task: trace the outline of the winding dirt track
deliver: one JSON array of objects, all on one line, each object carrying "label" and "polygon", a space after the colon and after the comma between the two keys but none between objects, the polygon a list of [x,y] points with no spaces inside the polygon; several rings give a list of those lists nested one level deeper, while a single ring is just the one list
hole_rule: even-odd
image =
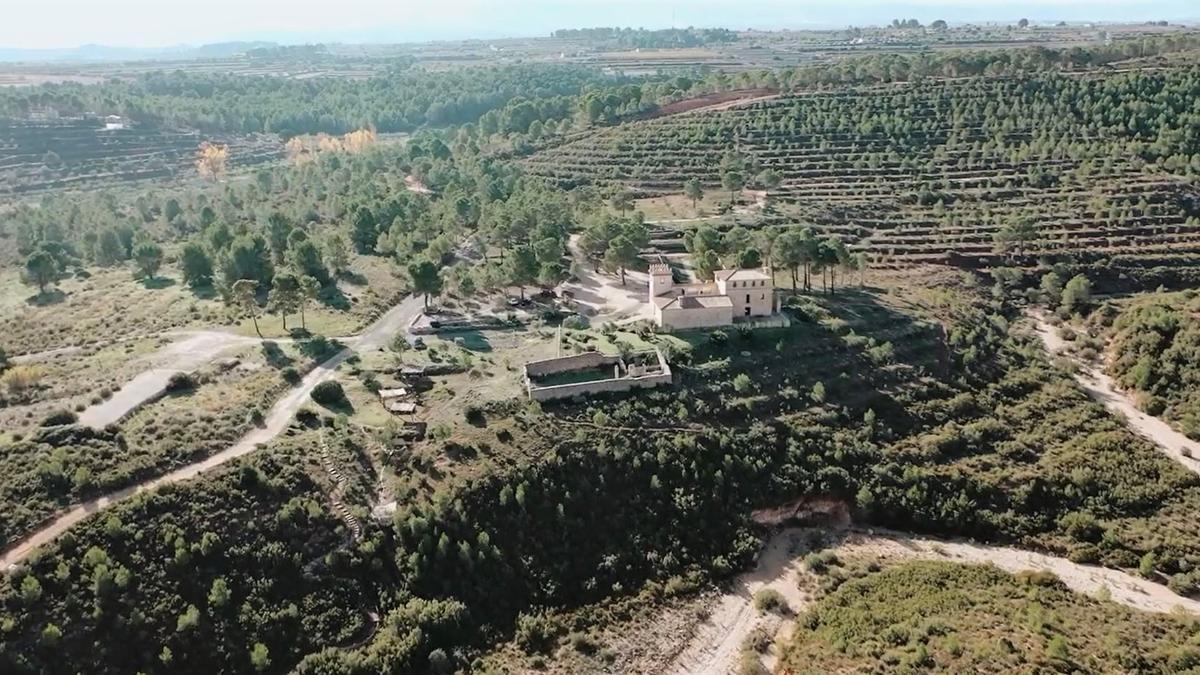
[{"label": "winding dirt track", "polygon": [[[1193,615],[1200,615],[1200,602],[1177,595],[1164,586],[1114,569],[1079,564],[1049,555],[1007,547],[986,546],[959,541],[944,541],[901,534],[851,531],[834,550],[840,554],[872,554],[887,558],[944,560],[974,564],[990,564],[1009,572],[1049,570],[1076,592],[1093,595],[1105,587],[1113,601],[1140,611],[1169,612],[1179,608]],[[789,635],[792,621],[774,616],[761,616],[753,606],[753,594],[766,587],[781,592],[793,612],[802,612],[812,600],[797,586],[802,574],[801,561],[806,552],[803,529],[783,530],[767,544],[754,571],[741,575],[715,606],[712,614],[665,671],[677,675],[725,675],[735,669],[745,638],[761,624],[778,637]],[[1066,354],[1067,344],[1042,314],[1030,313],[1037,334],[1048,353],[1071,358],[1079,370],[1074,377],[1088,394],[1125,420],[1129,428],[1151,441],[1163,452],[1191,471],[1200,474],[1200,444],[1175,431],[1166,423],[1139,410],[1131,398],[1119,390],[1107,374]],[[773,654],[767,655],[768,666],[775,659]]]},{"label": "winding dirt track", "polygon": [[74,525],[86,518],[135,495],[168,484],[187,480],[255,450],[261,444],[268,442],[284,431],[317,385],[334,377],[339,366],[355,353],[363,353],[384,346],[397,333],[406,329],[423,307],[421,298],[413,296],[404,300],[377,319],[353,344],[316,367],[274,404],[261,426],[248,433],[232,446],[205,459],[168,473],[82,503],[61,514],[38,530],[4,552],[0,559],[0,570],[5,570],[21,562],[40,546],[48,543]]},{"label": "winding dirt track", "polygon": [[[939,560],[969,564],[990,564],[1010,573],[1051,570],[1069,589],[1091,596],[1106,588],[1112,601],[1137,610],[1162,613],[1183,610],[1193,615],[1200,615],[1200,602],[1176,595],[1164,586],[1117,570],[1074,563],[1066,559],[1019,549],[921,537],[886,531],[850,530],[830,549],[841,556],[869,556],[895,560]],[[737,578],[730,590],[718,600],[711,615],[699,628],[684,649],[663,671],[675,675],[725,675],[734,671],[746,637],[759,626],[764,626],[778,639],[790,634],[792,621],[772,614],[762,615],[753,607],[753,594],[764,588],[774,588],[784,596],[793,614],[803,612],[813,599],[798,586],[803,574],[801,560],[810,551],[805,543],[811,530],[792,528],[780,532],[768,542],[755,569]]]},{"label": "winding dirt track", "polygon": [[1056,328],[1048,323],[1043,314],[1031,313],[1030,317],[1035,321],[1035,330],[1048,353],[1070,359],[1078,368],[1075,378],[1082,388],[1093,398],[1104,405],[1107,409],[1125,420],[1128,427],[1152,442],[1164,453],[1193,473],[1200,474],[1200,461],[1194,458],[1200,457],[1200,444],[1179,433],[1162,420],[1139,410],[1132,398],[1118,389],[1112,379],[1098,368],[1081,362],[1066,353],[1067,344],[1059,335]]}]

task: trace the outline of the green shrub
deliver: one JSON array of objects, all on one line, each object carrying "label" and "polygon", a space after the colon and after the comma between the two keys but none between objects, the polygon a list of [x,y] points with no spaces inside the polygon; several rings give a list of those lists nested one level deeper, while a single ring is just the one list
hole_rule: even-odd
[{"label": "green shrub", "polygon": [[521,614],[518,618],[516,624],[516,640],[519,646],[527,653],[547,653],[553,649],[564,629],[563,621],[557,616],[545,611],[540,611],[535,613]]},{"label": "green shrub", "polygon": [[182,372],[171,374],[166,386],[165,391],[169,393],[178,393],[192,390],[197,386],[197,382],[191,374]]},{"label": "green shrub", "polygon": [[764,613],[771,612],[783,614],[788,612],[790,609],[786,600],[781,593],[774,589],[768,588],[764,588],[755,593],[754,598],[754,605],[757,610]]},{"label": "green shrub", "polygon": [[62,409],[58,409],[48,414],[39,425],[45,427],[61,426],[75,424],[78,419],[77,414],[71,411]]},{"label": "green shrub", "polygon": [[591,654],[596,652],[598,646],[594,640],[586,633],[578,631],[569,634],[567,640],[571,647],[577,651],[584,654]]},{"label": "green shrub", "polygon": [[737,671],[737,675],[769,675],[769,671],[762,665],[761,660],[758,653],[753,651],[745,651],[740,655]]},{"label": "green shrub", "polygon": [[832,566],[839,564],[838,556],[832,551],[813,552],[804,558],[804,564],[807,569],[813,573],[820,574],[826,571]]},{"label": "green shrub", "polygon": [[1059,519],[1059,524],[1072,538],[1082,542],[1097,542],[1103,533],[1103,529],[1096,518],[1091,513],[1077,511],[1068,513]]},{"label": "green shrub", "polygon": [[311,393],[312,400],[321,405],[328,407],[334,407],[344,405],[348,402],[343,389],[339,382],[333,381],[325,381],[316,385]]}]

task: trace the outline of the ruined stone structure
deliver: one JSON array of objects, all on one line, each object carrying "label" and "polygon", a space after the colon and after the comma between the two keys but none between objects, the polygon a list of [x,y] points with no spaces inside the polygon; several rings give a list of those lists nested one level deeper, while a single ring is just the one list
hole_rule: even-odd
[{"label": "ruined stone structure", "polygon": [[621,356],[610,356],[594,351],[570,356],[530,362],[525,365],[525,381],[528,394],[533,400],[544,401],[598,393],[617,392],[668,385],[672,382],[672,372],[660,350],[632,355],[628,364]]}]

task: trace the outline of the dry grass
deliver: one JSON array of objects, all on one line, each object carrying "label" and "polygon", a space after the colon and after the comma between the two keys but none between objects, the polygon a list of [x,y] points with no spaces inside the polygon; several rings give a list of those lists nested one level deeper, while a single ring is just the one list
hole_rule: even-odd
[{"label": "dry grass", "polygon": [[217,326],[225,322],[224,309],[218,301],[198,297],[178,282],[179,276],[175,269],[163,269],[162,278],[172,280],[165,288],[151,288],[133,278],[128,267],[92,268],[87,279],[66,278],[59,282],[60,300],[38,305],[36,290],[22,285],[13,271],[0,276],[0,331],[5,349],[11,354],[33,353],[65,347],[104,344],[131,338],[157,335],[170,330],[188,327]]},{"label": "dry grass", "polygon": [[648,220],[677,220],[712,217],[720,214],[722,208],[728,204],[729,196],[727,191],[708,190],[694,206],[691,199],[682,194],[674,194],[635,200],[633,210],[642,212]]}]

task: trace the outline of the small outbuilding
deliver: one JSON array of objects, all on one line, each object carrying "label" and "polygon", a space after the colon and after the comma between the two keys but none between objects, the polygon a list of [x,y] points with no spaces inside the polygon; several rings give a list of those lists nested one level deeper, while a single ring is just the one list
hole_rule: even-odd
[{"label": "small outbuilding", "polygon": [[417,404],[412,402],[408,402],[397,399],[392,399],[384,402],[385,408],[392,413],[401,414],[414,414],[417,410]]}]

